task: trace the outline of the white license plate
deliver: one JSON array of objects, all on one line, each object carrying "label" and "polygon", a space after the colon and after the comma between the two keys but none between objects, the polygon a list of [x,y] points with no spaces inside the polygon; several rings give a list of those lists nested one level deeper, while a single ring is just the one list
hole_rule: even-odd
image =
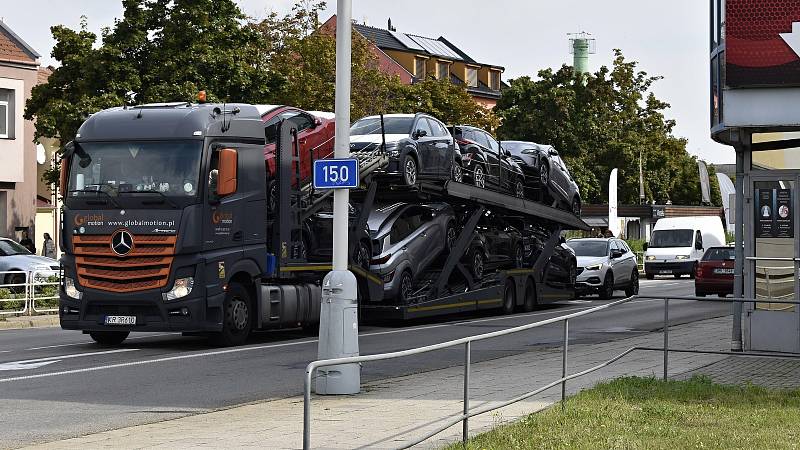
[{"label": "white license plate", "polygon": [[724,274],[728,275],[730,274],[734,274],[734,269],[730,268],[715,268],[713,271],[713,273],[718,274]]},{"label": "white license plate", "polygon": [[136,325],[136,316],[105,316],[105,325]]},{"label": "white license plate", "polygon": [[659,270],[659,273],[662,274],[671,274],[674,272],[671,270]]}]

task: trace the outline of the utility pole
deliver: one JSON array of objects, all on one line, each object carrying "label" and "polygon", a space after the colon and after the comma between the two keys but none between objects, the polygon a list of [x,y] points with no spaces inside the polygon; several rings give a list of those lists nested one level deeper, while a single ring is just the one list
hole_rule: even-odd
[{"label": "utility pole", "polygon": [[[348,269],[349,190],[338,189],[334,191],[333,208],[333,270],[323,279],[318,358],[323,359],[358,356],[358,323],[357,282],[355,276]],[[337,0],[335,107],[335,132],[334,155],[336,159],[350,158],[349,146],[351,71],[351,54],[352,0]],[[317,369],[315,391],[319,394],[353,394],[360,392],[360,366],[356,364],[345,364]]]}]

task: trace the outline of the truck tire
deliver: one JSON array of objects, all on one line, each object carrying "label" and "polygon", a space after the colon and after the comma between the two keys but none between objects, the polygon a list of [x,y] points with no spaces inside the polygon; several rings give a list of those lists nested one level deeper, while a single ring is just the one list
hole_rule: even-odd
[{"label": "truck tire", "polygon": [[508,278],[504,286],[503,295],[502,313],[507,315],[513,313],[515,308],[516,302],[516,291],[514,281]]},{"label": "truck tire", "polygon": [[524,311],[529,312],[533,311],[536,307],[538,303],[537,301],[536,294],[535,285],[532,279],[529,278],[526,283],[525,287],[524,296]]},{"label": "truck tire", "polygon": [[222,331],[212,334],[210,338],[212,343],[219,346],[237,346],[245,343],[250,333],[252,326],[252,302],[248,290],[242,285],[238,283],[230,283],[228,287],[223,305],[223,327]]},{"label": "truck tire", "polygon": [[628,287],[626,288],[625,293],[627,297],[632,297],[630,296],[638,295],[639,291],[639,281],[638,270],[634,269],[631,275],[631,281]]},{"label": "truck tire", "polygon": [[89,334],[92,339],[97,343],[101,345],[108,346],[113,346],[121,344],[129,335],[130,332],[126,331],[91,331]]},{"label": "truck tire", "polygon": [[613,276],[608,272],[605,277],[603,285],[601,286],[598,294],[600,299],[607,300],[611,299],[613,297],[614,287],[614,283]]}]

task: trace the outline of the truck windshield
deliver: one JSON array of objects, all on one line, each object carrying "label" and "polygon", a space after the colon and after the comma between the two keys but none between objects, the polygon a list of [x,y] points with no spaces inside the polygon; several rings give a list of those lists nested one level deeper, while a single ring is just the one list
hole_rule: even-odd
[{"label": "truck windshield", "polygon": [[658,230],[654,231],[648,248],[688,247],[691,247],[693,242],[694,231],[689,229],[673,229],[669,230]]},{"label": "truck windshield", "polygon": [[567,243],[568,246],[574,250],[576,256],[601,257],[608,255],[608,242],[602,241],[580,241],[572,240]]},{"label": "truck windshield", "polygon": [[[401,134],[410,135],[414,119],[413,117],[384,117],[384,134]],[[358,135],[381,134],[381,121],[379,117],[370,117],[359,120],[352,125],[350,131],[350,135]]]},{"label": "truck windshield", "polygon": [[82,143],[72,156],[70,166],[67,199],[86,198],[90,197],[117,204],[124,202],[137,204],[146,199],[149,204],[162,203],[173,206],[195,199],[199,191],[199,175],[203,141],[142,141],[91,143]]}]

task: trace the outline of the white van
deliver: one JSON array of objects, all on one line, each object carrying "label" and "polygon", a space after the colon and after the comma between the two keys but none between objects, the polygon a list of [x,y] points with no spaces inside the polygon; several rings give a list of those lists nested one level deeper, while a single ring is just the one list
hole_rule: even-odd
[{"label": "white van", "polygon": [[645,245],[645,271],[647,279],[652,279],[657,275],[672,275],[677,278],[687,273],[693,279],[695,266],[704,254],[705,249],[715,246],[725,246],[726,237],[721,218],[713,216],[690,217],[663,218],[657,221],[652,233],[650,242]]}]

